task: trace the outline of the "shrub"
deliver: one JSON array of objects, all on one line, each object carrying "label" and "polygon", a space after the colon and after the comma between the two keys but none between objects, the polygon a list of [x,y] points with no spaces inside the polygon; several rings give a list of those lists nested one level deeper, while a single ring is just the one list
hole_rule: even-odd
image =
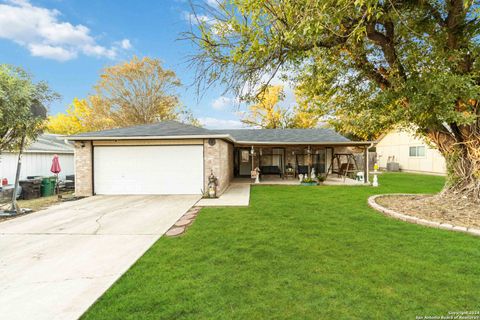
[{"label": "shrub", "polygon": [[302,182],[305,183],[316,183],[317,181],[309,177],[307,177],[303,179]]}]

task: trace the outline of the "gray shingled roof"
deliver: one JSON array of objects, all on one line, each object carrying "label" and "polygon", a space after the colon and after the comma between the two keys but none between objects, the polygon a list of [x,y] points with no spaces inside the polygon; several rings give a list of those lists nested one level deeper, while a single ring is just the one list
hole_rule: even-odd
[{"label": "gray shingled roof", "polygon": [[210,130],[180,123],[175,121],[164,121],[158,123],[146,125],[92,132],[79,134],[69,137],[70,140],[74,140],[102,138],[157,137],[193,136],[204,137],[221,136],[230,137],[235,141],[241,142],[286,143],[302,142],[307,143],[343,143],[351,141],[329,128],[305,129],[239,129],[231,130],[227,129],[223,130]]},{"label": "gray shingled roof", "polygon": [[233,137],[236,141],[247,142],[305,142],[310,143],[327,142],[349,142],[350,140],[341,135],[329,128],[318,128],[314,129],[246,129],[224,130],[217,130],[217,132],[227,133]]},{"label": "gray shingled roof", "polygon": [[158,123],[113,129],[93,132],[80,133],[73,136],[74,137],[124,137],[159,136],[182,136],[211,135],[216,133],[207,129],[201,128],[186,124],[184,124],[174,121],[163,121]]},{"label": "gray shingled roof", "polygon": [[73,153],[73,146],[70,144],[65,142],[59,135],[49,134],[41,134],[37,139],[37,140],[32,143],[26,148],[25,152],[36,153]]}]

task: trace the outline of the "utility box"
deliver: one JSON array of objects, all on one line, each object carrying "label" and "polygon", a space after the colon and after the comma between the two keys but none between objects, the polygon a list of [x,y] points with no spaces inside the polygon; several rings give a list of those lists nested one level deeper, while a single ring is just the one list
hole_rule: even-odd
[{"label": "utility box", "polygon": [[65,183],[64,185],[66,190],[74,190],[75,188],[75,176],[73,175],[66,175]]},{"label": "utility box", "polygon": [[386,167],[387,171],[392,172],[396,172],[400,171],[399,164],[398,162],[388,162]]}]

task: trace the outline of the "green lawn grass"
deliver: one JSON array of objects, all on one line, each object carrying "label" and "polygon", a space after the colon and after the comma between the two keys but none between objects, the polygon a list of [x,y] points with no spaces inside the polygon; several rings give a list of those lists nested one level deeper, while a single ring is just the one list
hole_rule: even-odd
[{"label": "green lawn grass", "polygon": [[469,235],[423,227],[387,218],[367,206],[367,196],[379,193],[403,192],[416,193],[433,193],[440,190],[444,181],[442,177],[407,174],[384,174],[379,176],[380,188],[354,186],[348,187],[256,186],[252,188],[250,208],[204,208],[186,234],[177,238],[162,238],[84,315],[83,319],[413,319],[417,316],[446,315],[449,311],[480,310],[480,239]]}]

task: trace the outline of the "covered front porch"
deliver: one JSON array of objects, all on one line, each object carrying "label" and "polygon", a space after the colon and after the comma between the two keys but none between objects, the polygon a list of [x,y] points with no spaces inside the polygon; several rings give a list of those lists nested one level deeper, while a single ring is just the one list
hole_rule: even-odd
[{"label": "covered front porch", "polygon": [[[351,185],[362,186],[366,185],[364,181],[355,180],[350,178],[346,178],[330,175],[321,183],[324,185],[334,186],[335,185]],[[260,179],[258,184],[263,185],[300,185],[300,179],[284,179],[277,177],[265,177]],[[231,184],[255,184],[255,179],[249,178],[235,177]]]},{"label": "covered front porch", "polygon": [[366,142],[350,142],[335,144],[282,144],[274,145],[268,144],[234,145],[234,182],[254,182],[255,172],[259,172],[259,182],[263,184],[285,184],[289,185],[300,184],[301,180],[307,177],[322,177],[325,185],[355,185],[368,183],[369,167],[373,163],[368,150],[371,144]]}]

